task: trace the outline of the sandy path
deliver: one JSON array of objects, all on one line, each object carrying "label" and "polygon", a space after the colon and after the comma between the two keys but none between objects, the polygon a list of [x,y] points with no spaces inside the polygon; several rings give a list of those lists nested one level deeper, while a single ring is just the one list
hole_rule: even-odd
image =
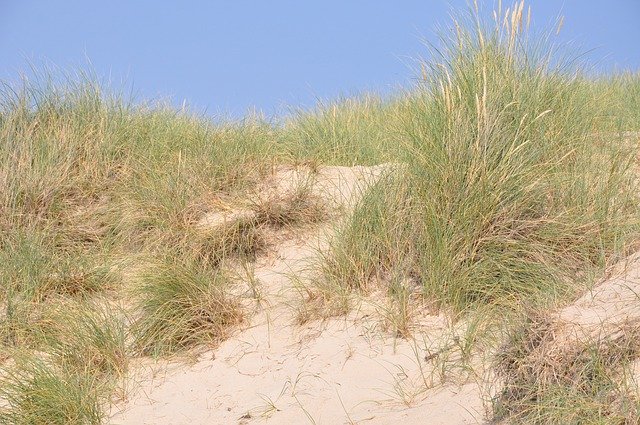
[{"label": "sandy path", "polygon": [[[141,360],[131,374],[131,390],[127,401],[113,406],[110,420],[112,424],[243,424],[259,423],[280,424],[469,424],[482,422],[485,411],[477,384],[443,386],[432,383],[427,375],[426,346],[417,341],[431,340],[447,330],[444,318],[425,316],[424,325],[413,340],[396,339],[381,329],[379,317],[360,311],[343,318],[301,325],[295,323],[292,305],[298,296],[290,276],[303,276],[326,242],[328,226],[309,230],[283,242],[267,257],[258,260],[255,271],[262,293],[261,306],[250,320],[250,324],[213,351],[202,354],[194,364]],[[349,204],[357,195],[358,182],[369,182],[362,167],[356,170],[335,167],[320,173],[318,187],[334,201],[340,193],[342,204]]]}]

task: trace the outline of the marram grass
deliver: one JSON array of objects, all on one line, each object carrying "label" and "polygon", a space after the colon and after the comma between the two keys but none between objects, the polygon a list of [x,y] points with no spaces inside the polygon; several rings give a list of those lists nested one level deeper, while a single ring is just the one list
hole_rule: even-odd
[{"label": "marram grass", "polygon": [[[399,270],[418,283],[424,296],[444,307],[460,311],[487,304],[514,304],[514,300],[561,299],[585,284],[590,272],[622,257],[638,233],[638,208],[634,170],[634,143],[626,141],[607,142],[613,135],[600,132],[611,124],[602,120],[605,99],[594,97],[588,79],[567,59],[553,57],[554,47],[544,38],[527,38],[527,15],[521,2],[509,11],[495,14],[495,22],[484,22],[477,11],[456,21],[454,34],[444,34],[430,62],[423,63],[423,77],[398,125],[406,168],[402,192],[387,184],[374,187],[341,231],[324,273],[325,279],[360,289],[390,270]],[[371,206],[371,199],[387,197],[388,201]]]},{"label": "marram grass", "polygon": [[238,324],[243,319],[243,313],[237,301],[225,290],[229,283],[222,272],[191,262],[181,262],[171,259],[164,259],[155,264],[142,274],[134,290],[140,315],[133,324],[131,330],[134,336],[136,346],[142,353],[153,354],[173,353],[204,344],[213,345],[224,339],[229,329]]},{"label": "marram grass", "polygon": [[[474,8],[456,20],[420,68],[415,88],[388,98],[372,95],[332,102],[272,122],[258,115],[239,121],[213,120],[159,103],[137,104],[105,87],[89,74],[58,78],[48,74],[17,87],[3,86],[0,98],[0,334],[5,365],[0,382],[0,418],[6,423],[101,423],[106,392],[126,373],[130,355],[169,355],[203,345],[216,346],[247,316],[223,268],[226,260],[250,261],[269,244],[265,232],[321,221],[327,214],[302,188],[287,199],[248,203],[257,215],[225,232],[206,233],[196,225],[223,200],[244,200],[277,165],[366,165],[395,162],[395,172],[383,178],[367,192],[352,216],[342,222],[314,282],[301,284],[300,320],[344,314],[352,307],[352,292],[382,288],[389,299],[385,320],[395,334],[408,337],[416,298],[443,310],[466,314],[487,310],[504,312],[521,309],[522,304],[555,305],[584,289],[607,265],[626,255],[638,238],[635,131],[639,131],[640,79],[637,73],[594,78],[585,72],[582,64],[553,45],[553,33],[532,35],[528,28],[530,12],[521,1],[488,17]],[[539,399],[559,401],[543,414],[555,420],[590,417],[607,402],[606,396],[592,402],[562,385]],[[122,300],[130,301],[124,313],[116,307]]]}]

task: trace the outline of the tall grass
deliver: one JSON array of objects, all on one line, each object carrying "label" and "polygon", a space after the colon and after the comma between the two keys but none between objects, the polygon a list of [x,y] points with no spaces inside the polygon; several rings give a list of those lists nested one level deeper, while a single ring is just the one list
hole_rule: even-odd
[{"label": "tall grass", "polygon": [[248,118],[242,123],[222,123],[215,125],[200,117],[162,105],[138,106],[111,94],[92,80],[84,78],[59,81],[46,76],[43,83],[27,83],[16,91],[6,89],[2,97],[0,136],[4,142],[0,148],[2,190],[0,201],[3,231],[8,232],[11,226],[53,230],[56,245],[77,246],[111,244],[116,237],[130,238],[155,230],[164,233],[180,230],[193,212],[204,206],[214,192],[232,192],[267,168],[267,158],[274,159],[272,127],[258,118]]},{"label": "tall grass", "polygon": [[284,121],[281,137],[293,157],[299,161],[308,161],[325,164],[348,165],[372,165],[398,158],[399,151],[397,141],[397,121],[406,111],[407,100],[403,97],[385,99],[375,95],[365,95],[357,98],[322,103],[312,110],[298,110],[290,117]]},{"label": "tall grass", "polygon": [[640,73],[636,72],[623,72],[623,73],[611,75],[606,75],[596,80],[591,82],[590,86],[597,97],[607,99],[602,112],[603,117],[603,121],[608,122],[611,127],[612,131],[623,132],[637,132],[640,128]]},{"label": "tall grass", "polygon": [[1,272],[0,301],[4,311],[3,322],[19,323],[11,318],[56,296],[80,297],[118,289],[121,279],[120,272],[111,262],[115,258],[147,251],[161,255],[177,255],[189,229],[222,195],[231,196],[241,188],[253,184],[278,156],[273,143],[273,128],[261,119],[248,117],[243,123],[214,123],[184,111],[176,111],[164,105],[135,105],[105,89],[90,76],[82,75],[58,78],[45,75],[18,88],[4,87],[0,108],[0,252],[4,266]]},{"label": "tall grass", "polygon": [[[640,80],[635,73],[592,80],[571,56],[560,56],[552,35],[528,33],[529,13],[519,1],[508,10],[497,10],[492,18],[472,7],[432,49],[432,61],[423,63],[416,88],[389,99],[371,95],[324,104],[274,122],[252,115],[239,122],[217,121],[159,103],[136,104],[105,87],[89,74],[57,77],[45,74],[18,87],[2,86],[0,98],[0,361],[14,357],[0,376],[0,419],[8,423],[98,423],[103,419],[98,406],[126,371],[130,355],[169,354],[220,342],[246,316],[223,269],[227,259],[249,261],[268,245],[270,233],[324,219],[328,212],[310,193],[312,175],[287,193],[271,197],[264,178],[284,164],[339,165],[394,163],[393,170],[369,189],[351,216],[346,217],[322,262],[318,279],[302,286],[301,320],[343,314],[351,308],[351,292],[382,288],[389,296],[386,321],[395,333],[407,337],[417,296],[454,312],[515,310],[525,303],[558,303],[588,284],[591,276],[625,254],[639,234],[635,175],[637,139],[627,132],[640,130]],[[236,204],[249,213],[226,225],[207,227],[203,222]],[[111,308],[126,299],[127,313]]]},{"label": "tall grass", "polygon": [[[164,273],[148,279],[132,317],[139,319],[133,329],[141,350],[185,344],[190,340],[220,339],[241,314],[235,304],[227,304],[225,278],[214,268],[210,270],[215,279],[179,265],[192,260],[196,242],[188,242],[188,236],[196,235],[195,223],[219,203],[220,198],[228,198],[253,185],[271,169],[272,161],[285,156],[275,142],[274,127],[259,117],[247,117],[243,122],[211,122],[206,118],[160,104],[136,105],[106,88],[89,74],[55,77],[46,73],[18,87],[3,86],[0,101],[0,257],[0,335],[3,360],[27,349],[31,358],[6,370],[0,379],[3,401],[10,405],[2,414],[9,423],[99,423],[102,414],[96,399],[126,373],[130,353],[127,347],[129,330],[125,316],[105,306],[128,290],[135,274],[126,258],[157,257],[168,258]],[[164,307],[162,295],[179,304],[172,310]],[[44,351],[50,353],[47,362],[40,362]],[[211,266],[195,263],[196,270]],[[191,302],[193,309],[181,310]]]},{"label": "tall grass", "polygon": [[[517,300],[562,299],[594,271],[622,255],[638,231],[637,199],[633,173],[634,147],[628,140],[612,143],[598,131],[611,125],[601,119],[611,98],[594,97],[590,84],[572,59],[554,56],[557,51],[548,37],[527,37],[528,15],[521,1],[508,10],[495,12],[492,22],[476,9],[454,22],[454,33],[442,35],[441,44],[433,49],[433,60],[423,64],[422,80],[405,113],[398,120],[407,172],[405,201],[383,202],[383,207],[372,208],[367,198],[339,235],[333,258],[340,264],[326,267],[325,280],[342,280],[344,285],[362,287],[383,270],[396,269],[419,281],[424,295],[442,306],[459,311],[491,303],[514,307]],[[393,199],[399,192],[388,184],[374,188],[375,197]],[[397,206],[407,202],[413,204],[409,216]]]},{"label": "tall grass", "polygon": [[637,222],[635,188],[632,183],[630,151],[620,145],[600,143],[593,135],[600,105],[590,98],[578,69],[573,69],[564,59],[550,56],[553,48],[527,38],[524,5],[520,1],[504,17],[498,12],[494,28],[482,23],[477,14],[466,23],[459,23],[455,41],[441,49],[441,60],[429,65],[425,80],[427,96],[422,98],[407,124],[407,135],[411,156],[408,160],[417,194],[422,200],[424,215],[420,221],[426,227],[421,270],[425,292],[462,309],[477,301],[490,302],[513,294],[558,293],[579,270],[593,266],[603,266],[609,255],[623,248],[625,237]]}]

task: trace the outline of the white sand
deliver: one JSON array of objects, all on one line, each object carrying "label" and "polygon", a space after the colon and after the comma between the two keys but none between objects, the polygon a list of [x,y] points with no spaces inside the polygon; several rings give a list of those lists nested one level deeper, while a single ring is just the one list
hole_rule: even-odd
[{"label": "white sand", "polygon": [[[444,318],[439,316],[424,316],[413,340],[397,339],[382,329],[380,318],[363,308],[347,317],[302,325],[296,325],[294,303],[300,298],[290,277],[304,278],[310,263],[326,245],[329,226],[322,226],[284,240],[267,257],[257,260],[255,275],[260,284],[262,301],[247,325],[215,350],[202,353],[194,364],[140,359],[131,371],[129,399],[112,406],[110,424],[244,424],[257,423],[280,424],[464,424],[482,423],[485,414],[479,386],[474,383],[440,385],[429,373],[431,367],[425,359],[430,353],[425,343],[445,334],[449,328]],[[335,203],[333,207],[349,208],[362,190],[390,166],[373,167],[328,167],[319,171],[314,187],[322,197]],[[283,181],[299,179],[299,171],[283,170],[273,187],[287,186]]]}]

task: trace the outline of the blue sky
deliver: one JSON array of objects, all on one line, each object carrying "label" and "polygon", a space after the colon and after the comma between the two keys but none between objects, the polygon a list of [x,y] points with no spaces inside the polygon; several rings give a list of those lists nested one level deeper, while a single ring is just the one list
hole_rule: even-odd
[{"label": "blue sky", "polygon": [[[397,86],[410,84],[413,75],[412,60],[427,53],[421,39],[435,40],[434,28],[449,24],[449,11],[467,5],[465,0],[436,1],[393,0],[275,0],[181,1],[120,0],[100,1],[78,0],[0,0],[0,79],[13,82],[33,64],[37,67],[47,62],[68,70],[89,65],[101,77],[132,87],[138,98],[167,98],[179,105],[184,99],[194,108],[214,115],[223,112],[239,117],[253,106],[269,115],[284,113],[288,107],[311,106],[318,100],[369,91],[388,92]],[[561,14],[566,17],[561,39],[577,43],[585,50],[594,48],[590,57],[602,69],[640,69],[640,0],[532,0],[534,26],[545,27]],[[490,0],[483,3],[489,9],[494,3]]]}]

